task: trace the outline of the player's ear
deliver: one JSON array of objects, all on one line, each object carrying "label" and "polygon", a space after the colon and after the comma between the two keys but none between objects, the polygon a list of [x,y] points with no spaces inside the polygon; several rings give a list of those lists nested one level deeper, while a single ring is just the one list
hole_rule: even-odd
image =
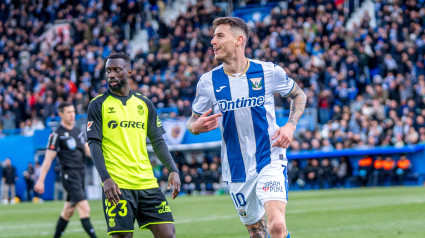
[{"label": "player's ear", "polygon": [[130,77],[132,75],[133,71],[134,70],[130,69],[128,71],[128,77]]},{"label": "player's ear", "polygon": [[244,40],[245,40],[243,36],[242,35],[238,35],[236,41],[238,46],[239,45],[243,45],[244,44]]}]

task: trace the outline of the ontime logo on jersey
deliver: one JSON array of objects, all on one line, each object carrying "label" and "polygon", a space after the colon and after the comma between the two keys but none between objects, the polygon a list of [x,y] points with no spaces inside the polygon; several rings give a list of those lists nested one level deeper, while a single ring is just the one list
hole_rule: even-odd
[{"label": "ontime logo on jersey", "polygon": [[260,96],[258,97],[244,98],[246,97],[239,98],[233,101],[221,100],[218,101],[218,103],[219,107],[222,112],[231,111],[235,110],[236,109],[246,108],[253,107],[263,106],[265,101],[265,97],[264,96]]},{"label": "ontime logo on jersey", "polygon": [[108,128],[113,129],[117,128],[119,126],[122,128],[130,128],[141,129],[145,129],[145,123],[141,122],[131,121],[123,121],[119,122],[114,120],[112,120],[108,122]]}]

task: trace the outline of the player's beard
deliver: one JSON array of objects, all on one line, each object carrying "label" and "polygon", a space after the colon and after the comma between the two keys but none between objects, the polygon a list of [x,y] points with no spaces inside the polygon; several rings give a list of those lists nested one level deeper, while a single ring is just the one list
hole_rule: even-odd
[{"label": "player's beard", "polygon": [[108,81],[108,85],[110,89],[111,90],[116,92],[121,91],[122,88],[127,84],[125,79],[121,79],[120,81],[119,79],[115,82],[118,82],[114,85],[111,85],[110,81],[109,83]]},{"label": "player's beard", "polygon": [[224,48],[222,48],[222,52],[221,52],[217,55],[215,55],[215,59],[220,63],[230,63],[228,62],[234,60],[235,56],[233,53],[229,52],[224,50]]}]

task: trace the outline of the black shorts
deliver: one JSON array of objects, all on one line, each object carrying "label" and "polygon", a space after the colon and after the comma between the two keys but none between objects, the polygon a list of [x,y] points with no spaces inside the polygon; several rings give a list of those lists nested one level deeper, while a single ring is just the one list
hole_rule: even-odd
[{"label": "black shorts", "polygon": [[85,172],[84,169],[69,169],[65,170],[61,170],[61,178],[63,186],[67,193],[67,196],[66,201],[71,202],[73,206],[77,203],[83,200],[86,200],[85,185],[84,187],[85,179],[84,181],[85,176]]},{"label": "black shorts", "polygon": [[172,212],[164,195],[159,188],[151,188],[153,189],[140,190],[120,189],[121,192],[119,204],[115,206],[108,202],[104,193],[102,193],[104,213],[108,229],[108,235],[121,232],[134,232],[134,223],[136,218],[140,229],[148,229],[148,226],[153,224],[174,223]]}]

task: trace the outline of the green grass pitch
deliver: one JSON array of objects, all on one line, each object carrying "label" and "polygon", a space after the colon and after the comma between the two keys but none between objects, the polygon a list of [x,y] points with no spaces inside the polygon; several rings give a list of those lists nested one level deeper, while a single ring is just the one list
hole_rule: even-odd
[{"label": "green grass pitch", "polygon": [[[390,188],[370,188],[362,189],[301,191],[289,192],[290,198],[287,210],[287,223],[292,238],[392,238],[420,238],[425,237],[425,187],[392,187]],[[175,200],[169,201],[176,221],[177,238],[246,238],[250,237],[239,219],[229,196],[223,195],[221,196],[211,196],[179,197]],[[14,205],[0,205],[0,237],[52,237],[56,221],[62,208],[63,202],[46,202],[42,204],[21,203]],[[91,219],[99,237],[106,237],[106,227],[101,207],[101,201],[90,201],[91,209]],[[63,237],[87,237],[82,228],[77,214],[75,214],[68,226]],[[149,231],[136,230],[134,237],[152,237]]]}]

